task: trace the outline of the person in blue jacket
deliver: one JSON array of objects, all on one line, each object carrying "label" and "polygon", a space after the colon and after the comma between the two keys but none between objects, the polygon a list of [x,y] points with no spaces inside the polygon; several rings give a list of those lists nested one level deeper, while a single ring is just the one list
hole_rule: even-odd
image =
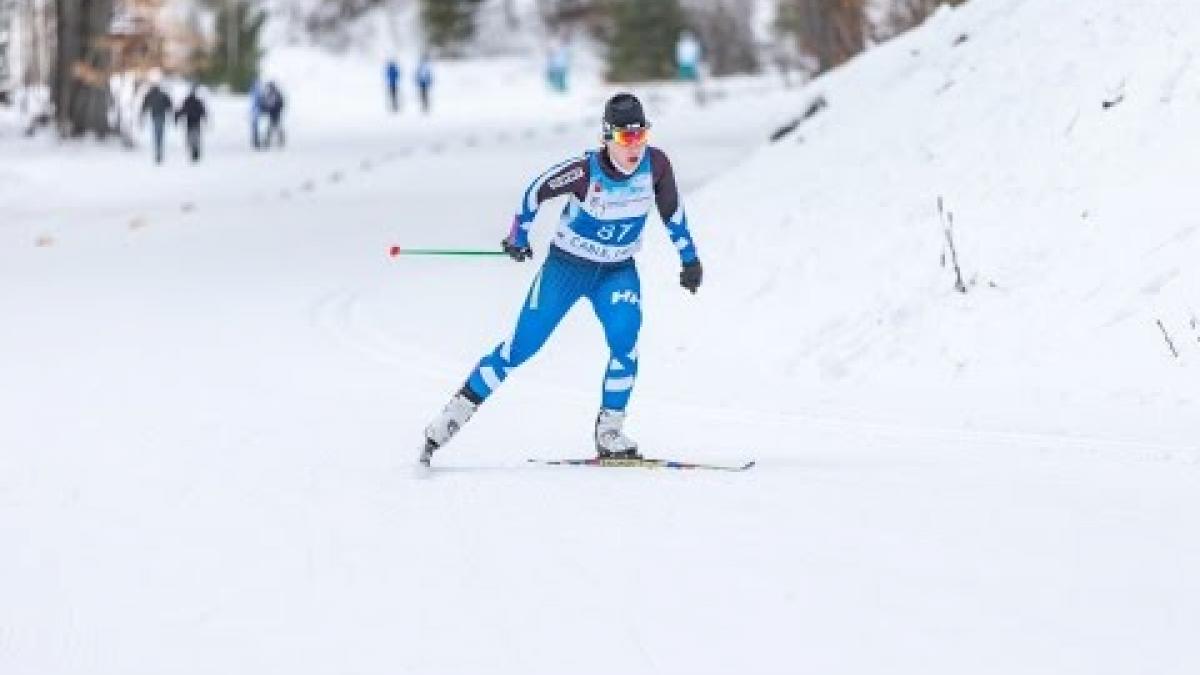
[{"label": "person in blue jacket", "polygon": [[391,112],[396,113],[400,110],[399,85],[401,74],[400,67],[395,59],[389,59],[385,66],[385,79],[387,88],[388,100]]},{"label": "person in blue jacket", "polygon": [[568,311],[580,298],[588,298],[603,328],[608,348],[601,388],[601,405],[593,428],[597,457],[639,459],[638,444],[624,432],[625,414],[638,373],[638,336],[642,322],[640,278],[634,261],[651,207],[656,207],[681,261],[680,285],[695,294],[702,281],[702,268],[678,191],[671,163],[662,149],[648,145],[649,125],[639,99],[625,92],[607,100],[602,127],[604,146],[554,165],[528,185],[509,232],[501,244],[503,251],[520,263],[533,257],[528,231],[541,204],[558,196],[569,196],[546,257],[525,298],[512,334],[482,357],[461,388],[426,428],[420,462],[428,466],[435,451],[444,446],[517,367],[538,351]]},{"label": "person in blue jacket", "polygon": [[260,135],[260,120],[263,115],[262,102],[262,85],[261,80],[255,79],[251,86],[248,96],[249,102],[249,116],[252,146],[255,150],[263,147]]},{"label": "person in blue jacket", "polygon": [[430,99],[433,80],[432,66],[427,54],[423,54],[418,63],[415,73],[415,81],[418,91],[423,113],[428,113],[430,108]]}]

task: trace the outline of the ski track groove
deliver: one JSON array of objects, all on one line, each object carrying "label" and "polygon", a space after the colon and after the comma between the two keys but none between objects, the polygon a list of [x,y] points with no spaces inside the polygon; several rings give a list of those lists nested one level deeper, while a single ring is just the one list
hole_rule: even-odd
[{"label": "ski track groove", "polygon": [[361,301],[360,292],[342,289],[329,294],[317,301],[312,308],[310,322],[313,326],[331,336],[340,344],[377,362],[390,365],[400,365],[435,379],[440,379],[447,368],[453,367],[448,360],[432,352],[414,347],[410,344],[398,342],[390,338],[373,324],[364,320],[361,315]]}]

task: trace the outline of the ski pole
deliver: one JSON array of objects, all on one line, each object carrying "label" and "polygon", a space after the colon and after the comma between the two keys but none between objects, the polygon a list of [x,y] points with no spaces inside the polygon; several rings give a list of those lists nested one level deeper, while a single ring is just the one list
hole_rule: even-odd
[{"label": "ski pole", "polygon": [[466,249],[442,249],[420,248],[403,248],[399,246],[391,246],[389,250],[389,255],[394,258],[403,255],[446,256],[502,256],[507,255],[504,251],[490,250]]}]

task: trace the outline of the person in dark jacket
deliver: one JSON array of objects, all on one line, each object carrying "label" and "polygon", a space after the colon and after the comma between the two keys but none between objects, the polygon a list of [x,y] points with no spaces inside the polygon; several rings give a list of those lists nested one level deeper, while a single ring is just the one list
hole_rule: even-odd
[{"label": "person in dark jacket", "polygon": [[160,86],[155,80],[145,95],[141,109],[140,118],[143,122],[147,114],[151,117],[155,155],[155,162],[161,164],[163,160],[165,127],[167,116],[174,108],[171,98]]},{"label": "person in dark jacket", "polygon": [[207,114],[206,107],[203,102],[198,96],[198,86],[193,86],[191,90],[175,114],[175,122],[177,126],[181,117],[185,122],[186,142],[192,162],[196,162],[200,159],[201,149],[202,130],[207,120]]},{"label": "person in dark jacket", "polygon": [[264,143],[265,147],[271,147],[273,139],[277,139],[279,147],[284,146],[284,134],[281,124],[281,118],[284,105],[284,99],[278,86],[274,81],[270,81],[264,87],[261,98],[261,106],[268,119],[268,125]]}]

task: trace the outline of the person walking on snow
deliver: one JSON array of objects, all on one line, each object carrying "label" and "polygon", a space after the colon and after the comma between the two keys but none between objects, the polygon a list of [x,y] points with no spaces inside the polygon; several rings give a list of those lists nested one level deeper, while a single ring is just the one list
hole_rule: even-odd
[{"label": "person walking on snow", "polygon": [[174,108],[172,100],[160,85],[159,78],[156,73],[152,78],[152,83],[144,98],[139,117],[143,120],[148,114],[151,118],[152,126],[155,162],[161,164],[164,156],[164,147],[165,127],[168,115]]},{"label": "person walking on snow", "polygon": [[276,142],[282,148],[285,138],[281,120],[284,107],[284,99],[277,83],[273,81],[269,81],[262,90],[260,102],[261,110],[267,116],[268,124],[262,147],[269,148]]},{"label": "person walking on snow", "polygon": [[681,34],[676,44],[676,57],[679,79],[685,81],[698,81],[699,77],[700,45],[695,36],[690,32],[685,30]]},{"label": "person walking on snow", "polygon": [[260,130],[260,120],[263,115],[262,104],[262,94],[263,90],[261,80],[255,79],[251,86],[248,98],[250,107],[249,113],[252,147],[257,150],[262,148],[262,144]]},{"label": "person walking on snow", "polygon": [[385,78],[386,82],[389,106],[392,113],[399,112],[400,106],[400,99],[399,84],[401,76],[401,71],[399,65],[395,59],[389,59],[386,64],[385,69]]},{"label": "person walking on snow", "polygon": [[533,257],[528,232],[541,203],[562,195],[570,195],[544,263],[533,279],[511,336],[484,355],[461,388],[426,428],[420,463],[428,466],[435,451],[444,446],[510,374],[538,351],[571,307],[581,298],[588,298],[603,328],[609,351],[602,386],[601,406],[593,430],[598,457],[640,459],[637,444],[622,429],[638,368],[637,340],[642,321],[639,276],[633,257],[640,248],[643,229],[651,206],[656,206],[681,260],[680,285],[695,294],[702,281],[702,267],[690,233],[670,161],[662,150],[648,145],[649,126],[639,99],[625,92],[612,97],[605,105],[602,129],[604,146],[557,164],[536,178],[527,188],[508,235],[501,241],[502,250],[519,263]]},{"label": "person walking on snow", "polygon": [[422,54],[415,71],[415,80],[418,90],[419,99],[421,103],[423,113],[428,114],[430,109],[430,98],[433,79],[432,66],[429,58],[427,54]]},{"label": "person walking on snow", "polygon": [[567,89],[567,80],[570,58],[569,49],[565,41],[556,41],[551,44],[547,59],[547,80],[552,90],[559,93],[565,93]]},{"label": "person walking on snow", "polygon": [[199,162],[202,146],[202,130],[207,118],[206,107],[198,95],[198,86],[193,86],[185,99],[175,114],[175,121],[177,125],[181,117],[185,121],[186,135],[186,142],[192,162]]}]

